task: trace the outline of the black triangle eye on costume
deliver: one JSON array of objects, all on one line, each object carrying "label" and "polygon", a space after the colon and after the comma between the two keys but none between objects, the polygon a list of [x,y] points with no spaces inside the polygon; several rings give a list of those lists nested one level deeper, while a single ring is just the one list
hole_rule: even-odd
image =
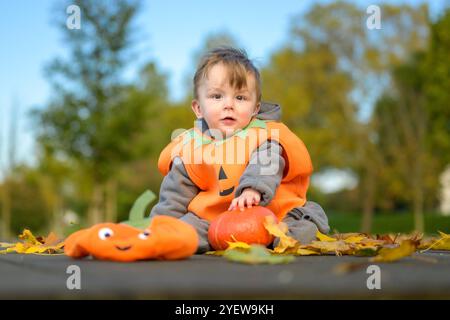
[{"label": "black triangle eye on costume", "polygon": [[[233,192],[235,187],[233,185],[232,187],[224,190],[220,190],[219,193],[220,196],[226,196],[232,193]],[[219,186],[221,180],[227,180],[228,178],[222,166],[220,168],[219,175],[218,180],[219,178]]]}]

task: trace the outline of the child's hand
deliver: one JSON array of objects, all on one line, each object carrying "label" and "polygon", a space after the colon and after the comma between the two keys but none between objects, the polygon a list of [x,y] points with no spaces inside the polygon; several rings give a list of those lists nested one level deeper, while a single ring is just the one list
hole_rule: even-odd
[{"label": "child's hand", "polygon": [[241,211],[243,211],[245,207],[246,204],[248,208],[251,208],[253,204],[255,206],[259,204],[261,198],[261,194],[257,191],[251,188],[246,188],[239,197],[233,199],[228,210],[231,211],[239,207]]}]

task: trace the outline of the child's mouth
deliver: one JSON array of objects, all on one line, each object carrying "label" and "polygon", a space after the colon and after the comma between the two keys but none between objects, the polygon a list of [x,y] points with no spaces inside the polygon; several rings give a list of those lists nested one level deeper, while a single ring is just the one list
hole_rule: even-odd
[{"label": "child's mouth", "polygon": [[227,125],[234,124],[236,120],[234,118],[230,117],[226,117],[222,119],[221,118],[221,122],[222,122]]}]

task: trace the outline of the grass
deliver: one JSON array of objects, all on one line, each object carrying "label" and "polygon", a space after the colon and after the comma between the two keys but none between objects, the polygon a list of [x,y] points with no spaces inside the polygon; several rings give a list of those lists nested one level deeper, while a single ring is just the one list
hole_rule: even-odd
[{"label": "grass", "polygon": [[[413,215],[410,213],[382,213],[374,215],[372,229],[371,233],[375,234],[396,233],[409,233],[414,231]],[[356,232],[360,231],[362,215],[358,214],[340,213],[332,213],[328,215],[330,227],[333,233],[335,231],[340,233],[351,232]],[[439,231],[450,233],[450,216],[443,216],[436,213],[427,213],[425,216],[425,233],[429,235],[435,234]]]}]

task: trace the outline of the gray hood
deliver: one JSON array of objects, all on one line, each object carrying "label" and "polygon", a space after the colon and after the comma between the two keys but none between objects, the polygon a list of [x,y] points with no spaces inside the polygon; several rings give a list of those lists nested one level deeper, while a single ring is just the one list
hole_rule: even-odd
[{"label": "gray hood", "polygon": [[[265,102],[261,102],[261,104],[259,112],[256,116],[256,118],[263,120],[280,121],[281,117],[281,109],[280,105],[273,103]],[[195,121],[195,126],[202,129],[202,133],[208,130],[208,126],[204,118],[200,118],[196,120]]]},{"label": "gray hood", "polygon": [[257,118],[263,120],[281,121],[281,108],[279,104],[272,103],[266,102],[261,102],[260,110],[256,117]]}]

